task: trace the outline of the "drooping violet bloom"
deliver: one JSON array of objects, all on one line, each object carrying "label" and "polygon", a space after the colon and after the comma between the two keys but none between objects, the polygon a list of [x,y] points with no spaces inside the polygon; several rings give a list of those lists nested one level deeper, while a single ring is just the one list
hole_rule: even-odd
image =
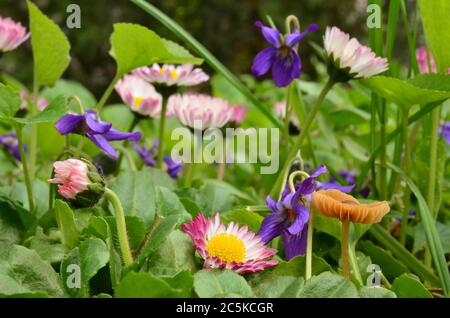
[{"label": "drooping violet bloom", "polygon": [[140,157],[146,166],[154,167],[156,164],[156,160],[155,158],[157,154],[159,144],[159,140],[158,139],[154,139],[153,144],[151,148],[141,147],[136,143],[133,143],[133,148],[135,151]]},{"label": "drooping violet bloom", "polygon": [[173,160],[171,156],[165,156],[163,159],[164,162],[166,166],[167,172],[170,177],[174,179],[178,179],[180,171],[181,172],[183,168],[183,164],[174,160]]},{"label": "drooping violet bloom", "polygon": [[185,64],[177,66],[168,64],[165,64],[161,66],[158,64],[154,64],[150,67],[142,67],[133,71],[133,74],[151,83],[163,84],[167,86],[194,86],[200,84],[209,80],[209,76],[200,68],[196,68],[191,64]]},{"label": "drooping violet bloom", "polygon": [[20,22],[14,22],[11,18],[7,17],[6,18],[0,17],[0,53],[4,53],[15,49],[30,37],[30,33],[26,29]]},{"label": "drooping violet bloom", "polygon": [[221,128],[230,121],[233,115],[232,109],[229,103],[223,99],[201,94],[186,93],[188,94],[177,94],[170,97],[168,101],[168,110],[174,113],[180,122],[184,125],[191,128],[204,130],[210,128]]},{"label": "drooping violet bloom", "polygon": [[143,116],[147,116],[151,118],[159,118],[162,110],[162,96],[157,92],[153,86],[138,76],[130,75],[126,75],[115,85],[115,89],[125,103],[129,106],[131,110]]},{"label": "drooping violet bloom", "polygon": [[109,141],[117,141],[122,140],[137,141],[141,138],[141,134],[138,132],[121,132],[112,127],[111,123],[101,121],[95,111],[88,109],[85,113],[80,115],[74,114],[67,114],[62,117],[56,122],[55,127],[62,136],[72,133],[79,134],[87,137],[98,147],[113,158],[117,159],[117,155],[116,151],[109,143]]},{"label": "drooping violet bloom", "polygon": [[[278,117],[283,120],[285,119],[286,109],[286,103],[284,102],[277,102],[274,107],[275,109],[275,111]],[[298,131],[300,131],[300,123],[296,114],[294,113],[296,112],[291,112],[290,117],[290,124]]]},{"label": "drooping violet bloom", "polygon": [[[417,214],[415,209],[409,211],[407,220],[409,221],[415,218],[416,214]],[[395,217],[392,219],[394,224],[401,224],[403,222],[403,218],[401,217]]]},{"label": "drooping violet bloom", "polygon": [[[19,108],[21,110],[27,109],[28,107],[28,99],[32,98],[27,90],[22,90],[20,93],[21,100],[21,104]],[[47,107],[49,103],[48,102],[45,98],[41,97],[38,99],[37,106],[40,111],[42,111]]]},{"label": "drooping violet bloom", "polygon": [[300,33],[299,30],[294,30],[292,33],[282,36],[279,31],[275,28],[268,27],[263,25],[259,20],[255,25],[261,29],[263,36],[269,44],[270,48],[265,48],[256,55],[253,61],[252,72],[255,76],[262,76],[272,70],[272,77],[276,86],[281,87],[286,87],[295,79],[301,75],[302,65],[301,60],[295,48],[302,39],[308,34],[319,29],[318,25],[314,24],[310,25],[305,31]]},{"label": "drooping violet bloom", "polygon": [[330,176],[330,180],[327,182],[319,182],[320,186],[321,189],[326,190],[333,189],[338,190],[345,193],[349,193],[350,192],[355,188],[356,184],[356,175],[349,171],[340,170],[339,174],[348,186],[344,186],[339,183],[333,176]]},{"label": "drooping violet bloom", "polygon": [[350,38],[349,34],[342,32],[338,27],[327,27],[324,39],[324,45],[326,53],[330,61],[332,68],[330,76],[333,76],[335,81],[347,81],[353,78],[367,78],[384,72],[389,68],[388,61],[386,58],[377,57],[375,53],[369,48],[359,43],[359,41],[355,38]]},{"label": "drooping violet bloom", "polygon": [[54,168],[54,178],[48,180],[49,183],[58,184],[58,193],[67,200],[80,207],[91,207],[98,203],[98,202],[103,195],[105,190],[105,183],[103,178],[99,173],[97,169],[93,164],[86,160],[70,159],[62,161],[56,161],[53,166]]},{"label": "drooping violet bloom", "polygon": [[202,214],[198,214],[196,218],[188,223],[182,225],[183,230],[193,239],[195,249],[205,261],[203,267],[208,269],[213,268],[226,268],[240,274],[249,273],[253,273],[264,270],[267,267],[275,266],[279,261],[273,259],[267,260],[275,255],[277,251],[266,246],[261,237],[250,231],[246,225],[240,228],[238,224],[231,222],[226,226],[221,223],[219,214],[215,215],[214,219],[208,219]]},{"label": "drooping violet bloom", "polygon": [[242,105],[233,105],[232,107],[231,105],[232,115],[230,119],[230,123],[234,124],[235,126],[239,126],[244,121],[246,114],[246,110],[244,106]]},{"label": "drooping violet bloom", "polygon": [[444,122],[440,124],[439,131],[440,135],[445,139],[447,144],[450,145],[450,122]]},{"label": "drooping violet bloom", "polygon": [[4,147],[7,152],[19,161],[21,161],[20,150],[18,141],[17,137],[15,133],[10,133],[8,134],[0,135],[0,144]]},{"label": "drooping violet bloom", "polygon": [[306,207],[306,203],[310,201],[312,193],[318,189],[316,178],[327,171],[326,166],[321,166],[310,175],[311,176],[298,183],[295,184],[295,192],[291,193],[288,186],[283,192],[280,201],[275,201],[269,195],[266,200],[267,204],[272,213],[265,217],[262,223],[258,235],[262,236],[262,241],[266,244],[276,237],[281,235],[284,245],[285,255],[288,260],[298,255],[304,255],[306,251],[306,246],[308,226],[307,225],[310,215],[308,208]]}]

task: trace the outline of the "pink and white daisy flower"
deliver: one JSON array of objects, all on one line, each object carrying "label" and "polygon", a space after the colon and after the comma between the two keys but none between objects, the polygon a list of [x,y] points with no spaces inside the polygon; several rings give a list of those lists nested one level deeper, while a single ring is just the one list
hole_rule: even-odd
[{"label": "pink and white daisy flower", "polygon": [[58,191],[61,196],[69,200],[74,200],[78,194],[88,189],[88,186],[91,182],[88,176],[88,167],[86,163],[80,160],[74,159],[68,159],[64,161],[57,161],[54,163],[55,177],[47,181],[50,183],[58,184]]},{"label": "pink and white daisy flower", "polygon": [[117,92],[121,97],[124,103],[130,106],[131,110],[144,116],[148,116],[152,118],[159,118],[162,110],[162,96],[157,92],[153,86],[141,78],[133,75],[126,75],[116,84],[115,88]]},{"label": "pink and white daisy flower", "polygon": [[240,105],[235,105],[231,107],[232,112],[232,116],[230,120],[233,124],[238,125],[242,124],[243,120],[244,121],[246,114],[246,110],[244,106]]},{"label": "pink and white daisy flower", "polygon": [[328,56],[336,67],[348,73],[349,79],[354,78],[366,78],[385,72],[389,67],[388,62],[386,58],[377,57],[375,53],[369,48],[363,45],[355,38],[350,38],[350,35],[342,31],[336,27],[327,27],[324,39],[324,46]]},{"label": "pink and white daisy flower", "polygon": [[[437,73],[437,68],[435,60],[432,53],[430,51],[423,47],[422,47],[416,50],[416,56],[419,68],[419,72],[422,74],[433,73]],[[449,68],[446,73],[450,75],[450,68]],[[431,72],[430,70],[431,67]]]},{"label": "pink and white daisy flower", "polygon": [[195,94],[190,93],[186,94],[177,94],[170,97],[168,101],[168,111],[173,112],[182,124],[188,127],[196,129],[221,128],[227,124],[233,116],[233,112],[232,108],[228,102],[222,99],[202,94]]},{"label": "pink and white daisy flower", "polygon": [[158,64],[154,64],[150,67],[142,67],[135,70],[133,74],[138,76],[147,81],[153,83],[164,84],[168,86],[194,86],[200,84],[209,80],[209,76],[199,68],[194,68],[193,64],[185,64],[177,66],[169,64],[165,64],[161,66]]},{"label": "pink and white daisy flower", "polygon": [[267,260],[277,253],[276,249],[269,248],[263,243],[261,238],[251,231],[245,226],[239,228],[238,223],[230,222],[227,227],[221,223],[219,214],[215,215],[214,219],[207,219],[203,214],[199,214],[196,218],[188,223],[182,225],[183,230],[192,238],[196,250],[205,261],[204,268],[223,268],[230,269],[237,273],[253,273],[264,270],[265,268],[279,264],[276,259]]},{"label": "pink and white daisy flower", "polygon": [[11,18],[7,17],[6,18],[0,17],[0,52],[6,52],[11,51],[15,49],[30,37],[30,33],[28,33],[25,27],[23,27],[21,23],[13,21]]}]

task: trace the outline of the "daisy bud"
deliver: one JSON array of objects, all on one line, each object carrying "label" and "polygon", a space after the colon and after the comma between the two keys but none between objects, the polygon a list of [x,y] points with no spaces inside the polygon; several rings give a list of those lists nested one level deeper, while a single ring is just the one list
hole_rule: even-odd
[{"label": "daisy bud", "polygon": [[68,159],[64,161],[58,161],[54,163],[54,170],[55,174],[54,178],[48,180],[49,183],[58,184],[58,193],[64,198],[76,206],[83,207],[90,207],[96,204],[100,200],[104,193],[105,189],[105,183],[103,178],[102,178],[93,164],[86,160]]}]

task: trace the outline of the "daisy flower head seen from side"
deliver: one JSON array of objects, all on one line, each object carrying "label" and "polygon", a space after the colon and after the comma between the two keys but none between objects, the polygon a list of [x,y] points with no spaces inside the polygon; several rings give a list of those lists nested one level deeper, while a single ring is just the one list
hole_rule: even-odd
[{"label": "daisy flower head seen from side", "polygon": [[162,96],[155,89],[152,85],[141,78],[133,75],[126,75],[114,86],[117,92],[121,97],[124,103],[128,105],[132,111],[137,113],[142,116],[153,118],[159,118],[162,110]]},{"label": "daisy flower head seen from side", "polygon": [[133,74],[151,83],[158,84],[162,84],[168,86],[186,86],[186,87],[198,85],[209,80],[209,76],[200,68],[194,68],[194,65],[190,64],[175,65],[167,64],[162,65],[154,64],[149,67],[142,67],[134,70]]},{"label": "daisy flower head seen from side", "polygon": [[205,261],[204,268],[220,268],[229,269],[240,274],[260,272],[267,267],[275,266],[279,261],[271,259],[278,251],[267,247],[260,236],[249,230],[246,225],[239,227],[238,223],[230,222],[227,226],[222,223],[218,213],[211,219],[207,218],[202,214],[198,214],[196,218],[188,223],[182,225],[183,230],[193,239],[195,249]]},{"label": "daisy flower head seen from side", "polygon": [[270,46],[259,52],[254,58],[251,70],[254,75],[260,77],[271,71],[273,80],[276,86],[281,87],[286,87],[295,79],[300,77],[302,69],[302,63],[296,47],[303,38],[308,34],[319,29],[318,25],[314,24],[310,25],[304,32],[299,32],[299,30],[295,30],[283,36],[276,28],[263,25],[259,20],[254,24],[260,28],[263,36]]},{"label": "daisy flower head seen from side", "polygon": [[0,16],[0,53],[3,53],[11,51],[15,49],[24,42],[30,37],[30,33],[26,29],[20,22],[16,22],[8,17],[4,18]]},{"label": "daisy flower head seen from side", "polygon": [[363,45],[355,38],[351,38],[350,35],[342,31],[337,27],[327,27],[324,38],[324,46],[329,62],[329,72],[334,81],[339,82],[345,82],[355,78],[356,79],[367,78],[385,72],[389,67],[387,58],[378,57],[370,48]]}]

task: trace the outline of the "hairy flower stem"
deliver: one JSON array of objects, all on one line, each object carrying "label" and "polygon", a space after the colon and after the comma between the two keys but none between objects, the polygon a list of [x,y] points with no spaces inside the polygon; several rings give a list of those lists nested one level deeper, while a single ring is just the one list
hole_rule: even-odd
[{"label": "hairy flower stem", "polygon": [[107,101],[111,94],[114,89],[115,85],[120,78],[119,74],[116,74],[115,76],[105,91],[100,100],[97,104],[95,108],[98,114],[99,114]]},{"label": "hairy flower stem", "polygon": [[[403,119],[402,123],[404,146],[404,151],[403,170],[408,173],[410,163],[411,151],[410,139],[408,137],[408,131],[409,107],[404,107],[403,112]],[[411,192],[410,188],[406,184],[404,191],[403,202],[404,200],[403,209],[404,207],[400,232],[400,240],[401,244],[405,246],[406,241],[406,237],[408,226],[408,219],[410,207],[410,202]]]},{"label": "hairy flower stem", "polygon": [[34,212],[34,208],[35,208],[31,181],[29,172],[28,168],[26,155],[24,149],[22,130],[22,126],[16,125],[15,128],[19,146],[19,148],[24,175],[24,179],[26,187],[29,205],[29,209],[33,214]]},{"label": "hairy flower stem", "polygon": [[341,252],[342,266],[343,276],[347,279],[351,278],[350,277],[350,273],[349,252],[349,229],[350,221],[348,220],[342,220],[341,223]]},{"label": "hairy flower stem", "polygon": [[105,196],[112,204],[115,211],[115,215],[117,231],[122,258],[124,265],[127,267],[131,265],[133,261],[131,250],[128,239],[126,227],[125,217],[122,205],[119,198],[113,191],[106,187],[105,192]]},{"label": "hairy flower stem", "polygon": [[162,168],[163,159],[164,151],[164,137],[165,127],[167,108],[167,98],[164,98],[162,105],[161,115],[159,129],[159,134],[158,136],[159,140],[159,144],[157,158],[157,162],[156,167],[160,169]]},{"label": "hairy flower stem", "polygon": [[276,198],[283,186],[283,178],[289,169],[290,168],[290,164],[305,140],[311,127],[318,112],[325,98],[334,85],[336,83],[330,78],[322,90],[313,108],[310,112],[306,120],[299,136],[298,136],[294,146],[290,151],[288,156],[282,169],[270,193],[271,197]]}]

